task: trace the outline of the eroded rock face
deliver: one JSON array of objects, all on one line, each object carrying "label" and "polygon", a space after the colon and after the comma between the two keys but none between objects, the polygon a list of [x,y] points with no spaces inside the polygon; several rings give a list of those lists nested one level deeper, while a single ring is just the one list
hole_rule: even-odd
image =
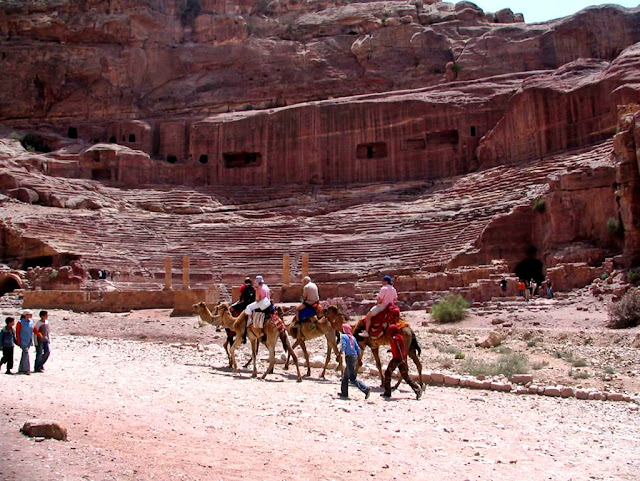
[{"label": "eroded rock face", "polygon": [[210,1],[206,0],[153,2],[141,0],[119,3],[98,1],[81,3],[62,0],[51,2],[17,2],[3,9],[0,19],[0,35],[7,39],[0,53],[3,63],[0,120],[25,119],[90,119],[163,117],[183,113],[194,115],[245,108],[295,104],[304,101],[397,89],[418,88],[443,82],[446,62],[455,61],[460,68],[457,79],[467,80],[514,72],[556,68],[582,57],[613,60],[624,48],[640,40],[638,11],[611,6],[586,10],[576,16],[543,24],[527,25],[509,9],[488,15],[471,2],[425,4],[396,1],[353,3]]}]

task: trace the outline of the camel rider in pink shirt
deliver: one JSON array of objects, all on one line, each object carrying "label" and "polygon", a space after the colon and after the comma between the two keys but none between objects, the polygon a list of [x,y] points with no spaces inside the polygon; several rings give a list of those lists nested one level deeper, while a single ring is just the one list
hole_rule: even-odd
[{"label": "camel rider in pink shirt", "polygon": [[392,278],[387,275],[383,277],[382,286],[377,296],[376,303],[365,316],[365,330],[360,335],[363,337],[368,337],[372,317],[384,311],[389,304],[397,302],[398,295],[396,290],[392,284]]},{"label": "camel rider in pink shirt", "polygon": [[253,312],[257,309],[267,309],[271,304],[271,298],[270,291],[269,287],[265,284],[263,276],[257,275],[255,281],[257,285],[255,289],[256,301],[250,304],[246,307],[245,312],[249,319],[249,324],[251,321],[253,316]]}]

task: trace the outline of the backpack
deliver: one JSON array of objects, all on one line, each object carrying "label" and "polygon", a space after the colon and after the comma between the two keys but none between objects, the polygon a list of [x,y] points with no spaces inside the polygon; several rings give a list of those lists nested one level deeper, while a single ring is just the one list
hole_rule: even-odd
[{"label": "backpack", "polygon": [[242,293],[242,301],[249,303],[255,302],[256,295],[255,290],[255,289],[252,285],[246,284],[244,289]]}]

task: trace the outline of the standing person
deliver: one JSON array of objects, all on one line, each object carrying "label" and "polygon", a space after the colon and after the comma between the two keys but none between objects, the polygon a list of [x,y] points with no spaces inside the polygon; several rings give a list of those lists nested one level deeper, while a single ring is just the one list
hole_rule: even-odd
[{"label": "standing person", "polygon": [[358,360],[361,350],[352,333],[352,327],[348,324],[342,324],[343,335],[341,333],[341,338],[340,351],[344,353],[345,357],[345,367],[341,383],[341,391],[338,395],[342,398],[348,398],[348,388],[349,382],[358,387],[365,395],[365,399],[368,399],[370,395],[370,388],[364,383],[356,378],[357,374],[357,366]]},{"label": "standing person", "polygon": [[7,364],[6,374],[12,374],[11,369],[13,368],[14,354],[14,343],[16,343],[16,335],[14,329],[15,319],[12,317],[7,317],[5,321],[6,326],[0,331],[0,346],[2,346],[2,359],[0,359],[0,366],[5,363]]},{"label": "standing person", "polygon": [[376,299],[376,303],[365,316],[365,330],[360,335],[363,337],[368,337],[372,317],[384,311],[388,305],[396,302],[398,297],[396,289],[393,286],[392,278],[387,275],[383,277],[382,283],[382,287],[379,292]]},{"label": "standing person", "polygon": [[43,310],[39,314],[40,318],[35,325],[35,332],[37,336],[36,353],[36,357],[34,369],[35,372],[44,372],[44,365],[48,360],[50,353],[49,345],[50,341],[50,326],[48,322],[48,312]]},{"label": "standing person", "polygon": [[256,300],[248,305],[245,310],[249,320],[247,324],[251,324],[253,316],[253,312],[257,309],[267,309],[271,305],[270,288],[265,284],[263,276],[257,275],[255,281],[257,283],[256,292]]},{"label": "standing person", "polygon": [[18,371],[19,374],[30,374],[30,366],[29,349],[33,344],[33,338],[35,327],[32,320],[33,312],[30,310],[25,310],[22,314],[16,328],[16,338],[21,349],[22,349],[22,353]]},{"label": "standing person", "polygon": [[387,398],[391,398],[391,378],[397,366],[404,381],[412,388],[416,395],[418,401],[422,395],[422,390],[420,386],[410,379],[408,371],[408,366],[406,361],[407,355],[404,345],[404,340],[397,325],[392,323],[388,329],[392,354],[392,358],[385,372],[384,381],[384,391],[381,395]]},{"label": "standing person", "polygon": [[547,279],[546,283],[547,295],[548,299],[552,299],[554,298],[553,285],[551,279]]},{"label": "standing person", "polygon": [[298,307],[297,305],[294,321],[294,325],[298,322],[299,318],[299,312],[306,308],[310,308],[315,309],[315,304],[319,302],[319,293],[317,285],[311,281],[310,276],[303,277],[303,289],[302,302]]},{"label": "standing person", "polygon": [[503,296],[504,295],[505,295],[507,291],[507,280],[503,278],[500,282],[500,288]]}]

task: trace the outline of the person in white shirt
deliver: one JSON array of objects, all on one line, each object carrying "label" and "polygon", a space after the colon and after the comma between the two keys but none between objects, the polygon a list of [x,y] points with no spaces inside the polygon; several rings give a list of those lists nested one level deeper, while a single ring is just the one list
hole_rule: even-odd
[{"label": "person in white shirt", "polygon": [[317,285],[311,281],[310,276],[303,277],[303,288],[302,303],[296,308],[296,312],[295,316],[294,323],[297,323],[299,319],[299,314],[303,309],[308,308],[315,308],[314,305],[319,302],[319,293]]}]

